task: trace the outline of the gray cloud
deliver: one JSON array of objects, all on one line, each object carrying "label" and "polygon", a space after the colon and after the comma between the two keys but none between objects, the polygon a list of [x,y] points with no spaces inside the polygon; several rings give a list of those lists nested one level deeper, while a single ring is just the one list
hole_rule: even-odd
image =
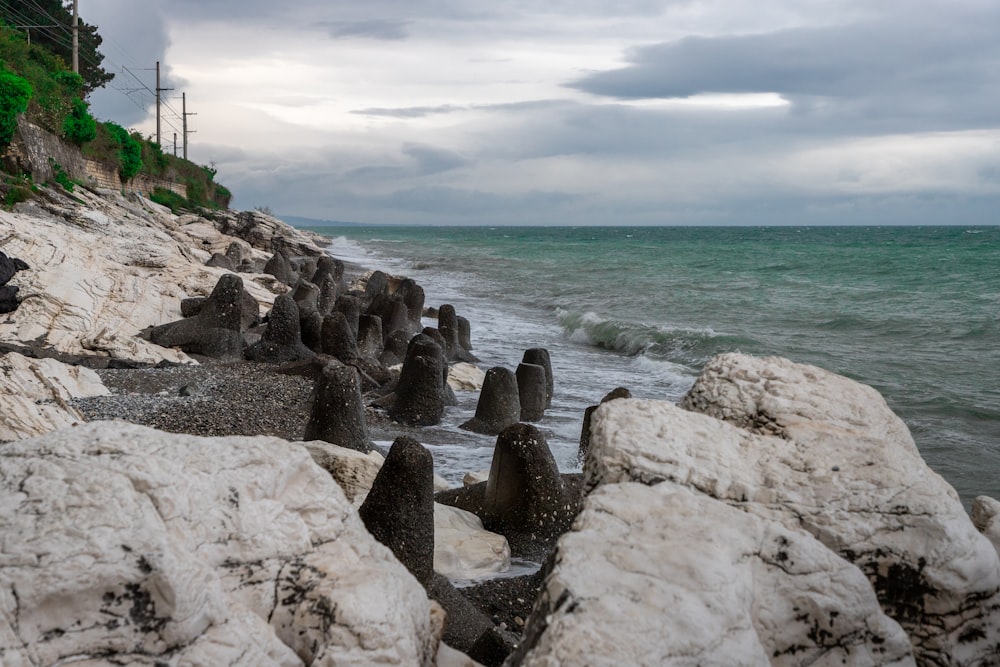
[{"label": "gray cloud", "polygon": [[321,22],[316,25],[324,28],[334,39],[351,38],[365,38],[388,41],[405,40],[408,36],[407,21],[384,19],[367,19],[369,20],[349,21]]},{"label": "gray cloud", "polygon": [[890,121],[897,131],[932,127],[955,128],[974,126],[990,118],[1000,97],[1000,82],[994,74],[1000,67],[1000,40],[996,39],[995,25],[1000,24],[1000,8],[984,6],[976,12],[957,6],[922,7],[920,17],[914,12],[859,24],[783,30],[765,34],[692,37],[634,48],[627,55],[627,67],[592,73],[568,84],[571,88],[616,99],[685,98],[704,93],[780,93],[794,105],[793,114],[810,115],[830,114],[856,123]]}]

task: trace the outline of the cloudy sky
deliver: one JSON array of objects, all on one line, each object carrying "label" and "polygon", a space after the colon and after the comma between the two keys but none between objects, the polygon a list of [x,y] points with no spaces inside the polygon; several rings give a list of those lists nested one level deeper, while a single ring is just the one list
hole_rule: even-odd
[{"label": "cloudy sky", "polygon": [[1000,224],[1000,4],[994,0],[625,0],[283,0],[80,0],[81,17],[100,28],[107,68],[123,74],[91,98],[94,115],[153,134],[152,97],[141,86],[155,87],[154,62],[162,62],[162,86],[170,88],[162,141],[169,148],[180,125],[181,91],[188,100],[191,160],[214,167],[242,210],[266,205],[278,214],[373,223],[492,224]]}]

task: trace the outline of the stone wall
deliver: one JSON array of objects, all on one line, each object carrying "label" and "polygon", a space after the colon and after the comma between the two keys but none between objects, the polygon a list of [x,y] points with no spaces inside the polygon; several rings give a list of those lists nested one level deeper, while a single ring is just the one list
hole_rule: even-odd
[{"label": "stone wall", "polygon": [[85,158],[77,147],[63,141],[53,134],[25,120],[22,116],[18,121],[18,130],[9,147],[0,157],[4,168],[13,173],[30,173],[34,183],[44,183],[54,180],[53,164],[59,165],[70,178],[91,187],[138,193],[147,197],[159,186],[187,198],[186,185],[168,180],[138,175],[126,183],[122,182],[116,168],[108,164]]}]

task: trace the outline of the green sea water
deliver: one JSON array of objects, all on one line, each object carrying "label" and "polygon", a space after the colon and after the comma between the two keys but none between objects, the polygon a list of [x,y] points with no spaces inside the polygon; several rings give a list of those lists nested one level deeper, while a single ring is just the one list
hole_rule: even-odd
[{"label": "green sea water", "polygon": [[334,239],[331,253],[378,268],[409,275],[425,287],[429,304],[450,302],[472,321],[476,352],[487,362],[515,367],[523,348],[549,346],[562,393],[548,428],[568,467],[579,433],[579,414],[615,386],[628,386],[636,396],[678,400],[709,357],[727,351],[780,356],[820,366],[876,387],[909,427],[926,461],[958,490],[966,504],[979,493],[1000,497],[1000,227],[661,228],[589,227],[378,227],[313,228]]}]

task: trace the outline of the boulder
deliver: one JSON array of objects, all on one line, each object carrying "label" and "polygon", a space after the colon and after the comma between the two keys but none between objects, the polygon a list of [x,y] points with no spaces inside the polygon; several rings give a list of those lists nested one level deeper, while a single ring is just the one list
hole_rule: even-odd
[{"label": "boulder", "polygon": [[429,451],[413,438],[402,436],[395,439],[358,514],[373,537],[391,549],[396,556],[424,586],[428,586],[434,571],[433,564],[434,555],[433,460]]},{"label": "boulder", "polygon": [[96,396],[110,395],[97,373],[84,367],[67,365],[53,359],[33,359],[13,352],[0,355],[0,442],[32,437],[85,421],[79,412],[71,404],[72,399]]},{"label": "boulder", "polygon": [[454,306],[450,304],[443,304],[438,309],[438,328],[445,340],[446,346],[445,352],[449,361],[459,361],[471,363],[479,360],[460,344],[460,334],[458,318]]},{"label": "boulder", "polygon": [[5,664],[53,664],[302,665],[432,665],[442,630],[443,611],[386,548],[372,539],[341,490],[299,445],[268,437],[199,438],[114,422],[101,422],[61,431],[0,447],[0,534],[4,535],[0,573],[0,619],[0,650]]},{"label": "boulder", "polygon": [[544,367],[534,364],[520,363],[515,372],[517,382],[520,408],[520,420],[526,422],[535,422],[541,420],[544,415],[547,400],[546,387],[546,375]]},{"label": "boulder", "polygon": [[971,518],[975,526],[993,545],[1000,555],[1000,501],[987,496],[979,496],[974,499],[971,509]]},{"label": "boulder", "polygon": [[374,447],[368,435],[358,373],[353,367],[341,365],[337,362],[329,362],[322,370],[316,381],[311,399],[312,403],[310,417],[305,429],[303,440],[321,440],[365,453],[372,451]]},{"label": "boulder", "polygon": [[298,273],[294,270],[288,257],[282,250],[274,253],[272,257],[264,264],[263,272],[272,275],[278,280],[286,285],[291,286],[295,284],[298,280]]},{"label": "boulder", "polygon": [[395,390],[395,398],[388,412],[390,417],[399,422],[411,425],[426,426],[439,423],[445,411],[445,399],[441,348],[428,336],[422,334],[414,337],[410,343]]},{"label": "boulder", "polygon": [[404,278],[400,283],[395,292],[402,300],[406,306],[411,325],[415,329],[421,328],[421,317],[425,303],[425,294],[423,288],[411,278]]},{"label": "boulder", "polygon": [[589,406],[585,409],[579,442],[578,457],[579,461],[583,461],[589,448],[591,430],[591,424],[593,412],[599,407],[599,405],[618,398],[631,398],[631,393],[627,388],[621,387],[617,387],[603,397],[598,405]]},{"label": "boulder", "polygon": [[359,317],[357,341],[360,356],[378,360],[383,351],[383,338],[381,326],[381,319],[377,316],[365,314]]},{"label": "boulder", "polygon": [[433,566],[435,571],[452,580],[468,580],[480,578],[509,570],[511,551],[507,540],[502,535],[486,530],[478,516],[456,507],[434,503],[435,547],[433,558]]},{"label": "boulder", "polygon": [[475,365],[463,362],[458,362],[449,366],[448,373],[448,383],[451,388],[456,391],[481,391],[485,378],[485,373]]},{"label": "boulder", "polygon": [[[729,354],[712,359],[679,407],[666,402],[631,399],[609,401],[594,411],[589,452],[584,465],[584,486],[590,493],[573,533],[560,540],[547,598],[525,632],[531,661],[584,649],[594,657],[635,644],[627,658],[653,649],[659,655],[695,655],[705,663],[742,664],[734,655],[755,664],[781,655],[790,663],[838,663],[857,655],[862,664],[988,665],[1000,641],[1000,559],[994,546],[974,527],[954,490],[924,464],[905,425],[874,389],[820,369],[782,359]],[[588,601],[604,581],[627,582],[637,574],[636,587],[658,594],[607,600],[624,623],[616,625]],[[638,643],[645,630],[637,618],[656,619],[657,627],[679,627],[656,646]],[[577,634],[550,630],[575,625],[591,607],[595,641],[585,645]],[[699,603],[706,591],[721,592],[714,580],[740,598]],[[698,630],[705,627],[732,628],[709,637]]]},{"label": "boulder", "polygon": [[509,369],[497,366],[489,369],[486,374],[474,417],[460,425],[459,428],[487,435],[497,435],[506,428],[518,422],[521,411],[515,374]]},{"label": "boulder", "polygon": [[220,278],[211,294],[194,316],[154,327],[148,331],[149,341],[165,347],[178,347],[186,352],[226,360],[243,359],[243,343],[242,332],[259,320],[258,303],[244,291],[242,278],[234,274],[226,274]]},{"label": "boulder", "polygon": [[246,358],[251,360],[274,363],[283,363],[308,359],[317,354],[304,344],[301,335],[299,312],[296,303],[291,296],[285,294],[276,297],[273,307],[268,317],[268,323],[259,341],[247,349]]},{"label": "boulder", "polygon": [[806,532],[785,528],[780,522],[751,515],[667,480],[654,486],[625,482],[601,486],[588,496],[572,531],[559,540],[555,566],[546,580],[512,662],[523,666],[558,665],[716,665],[755,667],[762,665],[915,665],[907,637],[898,624],[883,613],[865,576]]},{"label": "boulder", "polygon": [[347,364],[357,361],[359,354],[357,343],[349,324],[346,318],[342,312],[337,311],[323,318],[320,346],[322,353],[330,355]]},{"label": "boulder", "polygon": [[525,351],[521,362],[540,365],[545,369],[546,375],[546,407],[551,407],[551,403],[554,392],[554,378],[552,368],[550,355],[547,349],[541,348],[532,348]]}]

